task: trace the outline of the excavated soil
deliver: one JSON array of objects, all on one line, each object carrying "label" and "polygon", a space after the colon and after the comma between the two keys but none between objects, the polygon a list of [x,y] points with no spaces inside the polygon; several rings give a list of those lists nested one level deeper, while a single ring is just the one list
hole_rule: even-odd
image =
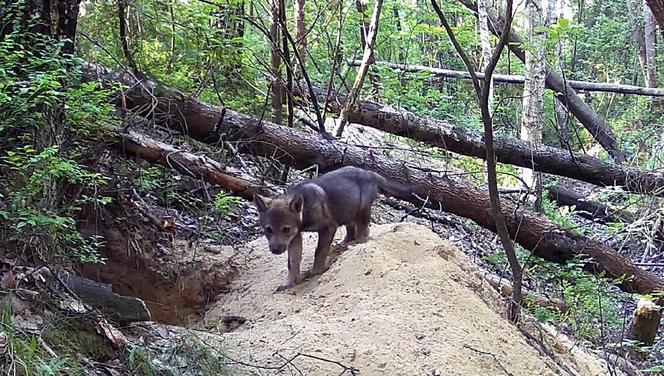
[{"label": "excavated soil", "polygon": [[[323,275],[308,279],[286,293],[275,293],[276,288],[286,276],[286,255],[275,256],[266,251],[266,243],[263,238],[250,243],[237,278],[207,313],[204,320],[206,326],[220,328],[225,317],[242,316],[248,321],[223,337],[222,350],[235,364],[234,374],[283,374],[330,375],[351,374],[351,367],[361,374],[410,375],[551,375],[561,374],[598,375],[608,374],[601,360],[586,353],[577,347],[570,352],[562,346],[554,346],[556,362],[545,356],[516,328],[503,317],[500,298],[478,275],[478,270],[463,254],[423,226],[403,222],[399,224],[373,226],[371,238],[367,243],[349,246]],[[316,239],[315,234],[306,234],[303,271],[311,266]]]}]

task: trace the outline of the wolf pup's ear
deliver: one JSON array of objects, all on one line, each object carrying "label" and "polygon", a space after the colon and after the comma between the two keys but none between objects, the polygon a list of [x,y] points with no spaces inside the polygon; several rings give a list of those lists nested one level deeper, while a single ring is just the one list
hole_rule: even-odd
[{"label": "wolf pup's ear", "polygon": [[290,202],[289,206],[291,210],[299,214],[302,210],[303,204],[303,196],[299,194],[293,197]]},{"label": "wolf pup's ear", "polygon": [[254,202],[259,212],[263,212],[267,211],[268,208],[272,200],[272,199],[265,197],[262,196],[258,194],[254,194]]}]

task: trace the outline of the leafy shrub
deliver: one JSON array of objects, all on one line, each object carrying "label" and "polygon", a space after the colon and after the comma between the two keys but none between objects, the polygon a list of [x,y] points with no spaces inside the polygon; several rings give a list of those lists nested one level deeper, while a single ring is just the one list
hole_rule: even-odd
[{"label": "leafy shrub", "polygon": [[60,54],[63,43],[25,32],[14,32],[5,36],[0,45],[0,217],[0,232],[3,244],[13,244],[15,249],[28,249],[27,255],[41,260],[72,259],[84,262],[102,262],[96,250],[101,243],[98,238],[84,238],[77,228],[76,218],[85,204],[106,205],[111,199],[94,193],[107,181],[104,176],[89,169],[81,163],[84,142],[81,137],[92,137],[100,134],[100,126],[112,122],[112,107],[107,101],[108,92],[100,88],[97,83],[80,83],[80,59]]}]

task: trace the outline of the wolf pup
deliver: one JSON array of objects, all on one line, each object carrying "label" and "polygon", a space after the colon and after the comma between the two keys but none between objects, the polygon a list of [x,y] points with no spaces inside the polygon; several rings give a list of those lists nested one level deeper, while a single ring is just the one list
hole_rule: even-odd
[{"label": "wolf pup", "polygon": [[281,254],[288,249],[288,278],[276,291],[280,291],[292,287],[299,281],[302,250],[302,232],[318,232],[318,242],[315,252],[314,263],[309,275],[318,275],[325,271],[327,257],[338,226],[346,225],[346,236],[342,243],[363,242],[368,239],[372,204],[378,193],[387,193],[397,197],[406,198],[412,194],[413,190],[398,183],[392,182],[377,173],[354,167],[344,167],[324,174],[315,179],[294,185],[284,194],[271,198],[254,195],[254,201],[259,212],[259,222],[269,243],[269,250],[274,254]]}]

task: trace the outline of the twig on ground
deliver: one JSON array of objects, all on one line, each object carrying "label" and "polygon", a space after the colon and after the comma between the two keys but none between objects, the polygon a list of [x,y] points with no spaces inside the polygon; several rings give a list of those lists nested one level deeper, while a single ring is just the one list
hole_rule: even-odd
[{"label": "twig on ground", "polygon": [[513,376],[515,376],[505,368],[496,356],[495,354],[476,349],[464,343],[463,347],[483,355],[488,355],[492,357],[498,365],[503,372],[508,375]]}]

